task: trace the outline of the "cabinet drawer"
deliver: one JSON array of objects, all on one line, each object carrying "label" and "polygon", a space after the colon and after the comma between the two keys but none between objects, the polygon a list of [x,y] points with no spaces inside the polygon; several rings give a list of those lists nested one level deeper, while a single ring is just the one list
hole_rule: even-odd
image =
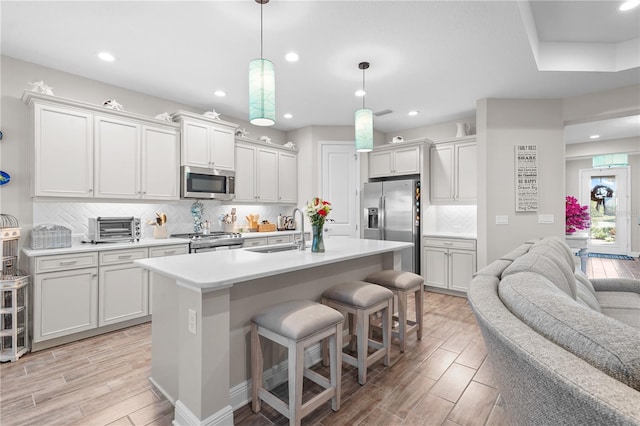
[{"label": "cabinet drawer", "polygon": [[476,240],[468,239],[455,239],[433,238],[424,238],[423,243],[425,247],[433,247],[450,248],[472,250],[476,250]]},{"label": "cabinet drawer", "polygon": [[138,249],[124,250],[120,250],[106,251],[100,252],[100,265],[107,265],[123,263],[128,263],[139,259],[143,259],[148,257],[148,250],[145,248],[136,248]]},{"label": "cabinet drawer", "polygon": [[243,244],[243,247],[250,247],[263,246],[267,245],[267,238],[246,238]]},{"label": "cabinet drawer", "polygon": [[267,241],[268,245],[279,244],[288,243],[292,242],[291,235],[284,235],[282,236],[271,236],[267,238]]},{"label": "cabinet drawer", "polygon": [[179,245],[172,245],[159,247],[155,247],[149,248],[149,256],[150,258],[176,255],[185,254],[189,253],[189,249],[188,245],[181,244]]},{"label": "cabinet drawer", "polygon": [[98,252],[86,252],[88,253],[61,255],[36,257],[35,262],[35,273],[50,272],[82,268],[98,266]]}]

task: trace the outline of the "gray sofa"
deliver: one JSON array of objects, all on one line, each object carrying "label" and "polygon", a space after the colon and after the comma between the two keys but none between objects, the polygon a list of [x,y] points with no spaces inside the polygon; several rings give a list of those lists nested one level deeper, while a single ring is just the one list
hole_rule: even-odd
[{"label": "gray sofa", "polygon": [[468,297],[484,338],[492,367],[510,424],[521,425],[640,425],[640,280],[622,279],[589,279],[575,267],[575,259],[566,243],[561,238],[549,237],[535,241],[529,241],[477,272],[471,282]]}]

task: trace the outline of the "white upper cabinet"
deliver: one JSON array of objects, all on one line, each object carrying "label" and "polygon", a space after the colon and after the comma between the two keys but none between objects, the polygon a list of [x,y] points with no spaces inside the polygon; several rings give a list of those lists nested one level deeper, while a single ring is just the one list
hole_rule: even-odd
[{"label": "white upper cabinet", "polygon": [[246,139],[237,141],[235,150],[236,172],[235,201],[244,201],[265,203],[274,202],[295,204],[297,200],[297,152],[285,148],[281,148],[256,141],[250,141]]},{"label": "white upper cabinet", "polygon": [[182,156],[181,165],[186,165],[194,167],[208,168],[224,170],[234,170],[235,158],[235,134],[236,124],[220,120],[214,120],[201,115],[183,111],[178,111],[171,116],[182,125]]},{"label": "white upper cabinet", "polygon": [[276,151],[262,148],[258,148],[257,153],[256,187],[257,201],[262,202],[277,202],[278,186],[278,155]]},{"label": "white upper cabinet", "polygon": [[419,174],[421,161],[421,144],[415,145],[397,147],[399,146],[376,148],[369,155],[369,178]]},{"label": "white upper cabinet", "polygon": [[278,202],[295,204],[297,201],[297,154],[286,152],[278,152]]},{"label": "white upper cabinet", "polygon": [[454,142],[438,143],[431,148],[430,168],[431,184],[431,202],[443,204],[450,203],[475,203],[477,198],[477,146],[475,136]]},{"label": "white upper cabinet", "polygon": [[25,91],[23,101],[29,105],[32,111],[33,151],[33,196],[118,199],[143,199],[174,200],[179,198],[179,125],[135,114],[110,110],[101,106]]},{"label": "white upper cabinet", "polygon": [[168,200],[178,200],[180,195],[179,176],[180,135],[178,129],[150,126],[144,125],[142,129],[141,166],[141,187],[143,199]]},{"label": "white upper cabinet", "polygon": [[68,107],[33,103],[32,110],[33,164],[34,168],[32,179],[32,196],[77,197],[85,198],[93,196],[93,116],[90,112]]},{"label": "white upper cabinet", "polygon": [[140,153],[141,127],[138,123],[111,117],[95,116],[95,141],[94,145],[95,159],[95,198],[110,198],[133,199],[140,198]]}]

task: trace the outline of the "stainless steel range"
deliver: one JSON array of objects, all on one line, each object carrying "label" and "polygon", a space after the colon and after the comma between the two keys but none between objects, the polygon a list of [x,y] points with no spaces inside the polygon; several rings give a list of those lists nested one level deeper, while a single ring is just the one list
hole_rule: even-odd
[{"label": "stainless steel range", "polygon": [[184,238],[190,240],[190,253],[196,253],[220,250],[233,249],[241,248],[245,239],[238,233],[217,231],[219,232],[212,232],[207,234],[197,233],[173,234],[170,237],[177,238]]}]

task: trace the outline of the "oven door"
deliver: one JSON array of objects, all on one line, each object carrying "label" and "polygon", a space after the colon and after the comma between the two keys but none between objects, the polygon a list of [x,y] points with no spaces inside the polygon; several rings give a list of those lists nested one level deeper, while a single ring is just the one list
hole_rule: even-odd
[{"label": "oven door", "polygon": [[234,197],[235,183],[235,172],[215,169],[200,168],[188,166],[182,166],[181,177],[181,194],[183,198],[213,199],[222,200],[232,200]]}]

